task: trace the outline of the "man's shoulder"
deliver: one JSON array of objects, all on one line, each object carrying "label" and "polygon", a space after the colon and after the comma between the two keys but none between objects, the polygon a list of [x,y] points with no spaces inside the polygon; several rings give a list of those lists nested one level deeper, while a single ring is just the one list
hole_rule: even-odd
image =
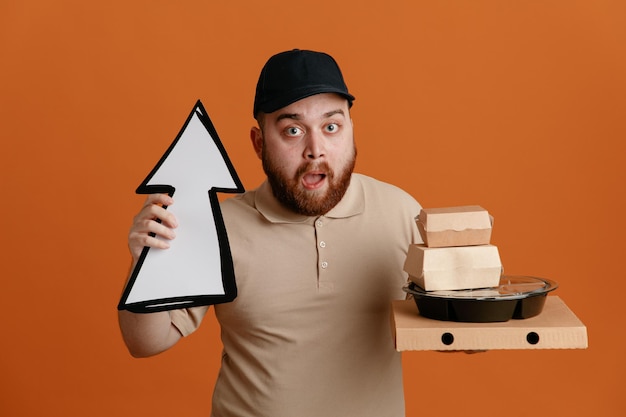
[{"label": "man's shoulder", "polygon": [[399,201],[413,202],[417,205],[417,202],[413,196],[401,188],[393,184],[359,173],[354,173],[352,178],[360,183],[366,195],[373,195],[379,198],[387,197],[392,199],[392,201]]},{"label": "man's shoulder", "polygon": [[222,210],[235,210],[238,208],[251,207],[254,203],[254,197],[256,190],[247,190],[242,193],[229,196],[220,201],[220,206]]}]

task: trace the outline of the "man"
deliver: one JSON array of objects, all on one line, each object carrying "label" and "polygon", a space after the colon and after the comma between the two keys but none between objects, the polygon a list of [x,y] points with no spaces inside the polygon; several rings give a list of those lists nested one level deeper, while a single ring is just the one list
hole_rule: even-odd
[{"label": "man", "polygon": [[[256,189],[221,203],[233,258],[238,295],[233,302],[213,306],[222,330],[223,358],[213,397],[213,416],[323,417],[338,416],[403,417],[404,407],[400,355],[394,349],[389,325],[391,300],[404,298],[402,287],[406,281],[403,265],[409,244],[421,241],[414,220],[421,206],[401,189],[353,172],[356,154],[350,109],[355,98],[348,91],[337,63],[328,54],[294,49],[271,57],[263,68],[257,86],[253,112],[259,126],[251,128],[251,142],[268,178]],[[208,307],[140,315],[120,310],[120,326],[128,347],[133,356],[150,356],[172,347],[180,338],[196,330]],[[135,263],[144,245],[162,249],[175,244],[176,218],[161,206],[176,203],[167,195],[151,195],[135,219],[129,234],[129,246]],[[165,238],[170,242],[150,237],[150,232]]]}]

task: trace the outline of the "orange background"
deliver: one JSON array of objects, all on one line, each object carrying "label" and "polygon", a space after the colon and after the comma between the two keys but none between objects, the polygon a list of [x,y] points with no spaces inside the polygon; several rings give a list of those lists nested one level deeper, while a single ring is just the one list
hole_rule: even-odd
[{"label": "orange background", "polygon": [[107,416],[162,415],[208,416],[221,350],[217,325],[211,314],[198,332],[161,356],[142,360],[132,359],[124,348],[117,325],[116,308],[130,261],[126,246],[126,232],[143,199],[133,193],[174,138],[197,98],[203,101],[246,188],[258,186],[264,175],[248,141],[254,85],[262,64],[272,53],[296,47],[328,51],[337,58],[356,100],[353,110],[359,155],[357,170],[403,187],[427,207],[480,203],[495,217],[493,241],[499,248],[506,273],[546,276],[561,283],[557,293],[588,327],[590,348],[583,350],[495,351],[476,355],[411,352],[403,354],[408,415],[612,416],[625,415],[623,326],[625,205],[626,9],[622,1],[427,1],[341,2],[153,0],[92,2],[84,1],[3,0],[0,4],[0,113],[3,145],[0,157],[2,180],[2,341],[0,345],[0,416]]}]

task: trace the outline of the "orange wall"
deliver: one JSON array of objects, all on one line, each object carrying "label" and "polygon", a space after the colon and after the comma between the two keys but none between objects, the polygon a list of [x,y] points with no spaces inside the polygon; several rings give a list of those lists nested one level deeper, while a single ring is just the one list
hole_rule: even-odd
[{"label": "orange wall", "polygon": [[590,347],[586,350],[496,351],[476,355],[411,352],[403,354],[408,415],[612,416],[625,415],[623,329],[624,260],[626,151],[626,8],[622,1],[427,1],[341,2],[152,0],[92,2],[86,1],[7,0],[0,3],[0,126],[3,144],[0,159],[3,182],[1,290],[3,312],[0,351],[0,416],[105,416],[164,415],[207,416],[221,348],[214,318],[207,319],[200,331],[160,357],[136,361],[127,354],[117,328],[116,308],[129,263],[125,234],[143,199],[133,192],[175,136],[196,99],[202,99],[247,189],[262,181],[262,170],[248,143],[253,91],[259,69],[270,54],[293,47],[325,50],[336,56],[357,99],[353,112],[360,155],[357,170],[404,187],[426,207],[480,203],[495,216],[493,242],[499,247],[506,272],[551,277],[561,284],[557,292],[588,327]]}]

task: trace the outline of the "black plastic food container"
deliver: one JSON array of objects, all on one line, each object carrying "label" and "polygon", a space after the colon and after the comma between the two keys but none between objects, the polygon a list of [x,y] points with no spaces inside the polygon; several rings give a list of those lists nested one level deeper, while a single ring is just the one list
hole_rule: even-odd
[{"label": "black plastic food container", "polygon": [[503,276],[498,287],[467,290],[445,291],[425,291],[414,283],[410,283],[404,290],[413,296],[420,314],[425,317],[438,320],[462,322],[503,322],[512,319],[524,319],[537,316],[543,309],[548,292],[557,288],[557,284],[553,281],[541,278],[516,276]]}]

